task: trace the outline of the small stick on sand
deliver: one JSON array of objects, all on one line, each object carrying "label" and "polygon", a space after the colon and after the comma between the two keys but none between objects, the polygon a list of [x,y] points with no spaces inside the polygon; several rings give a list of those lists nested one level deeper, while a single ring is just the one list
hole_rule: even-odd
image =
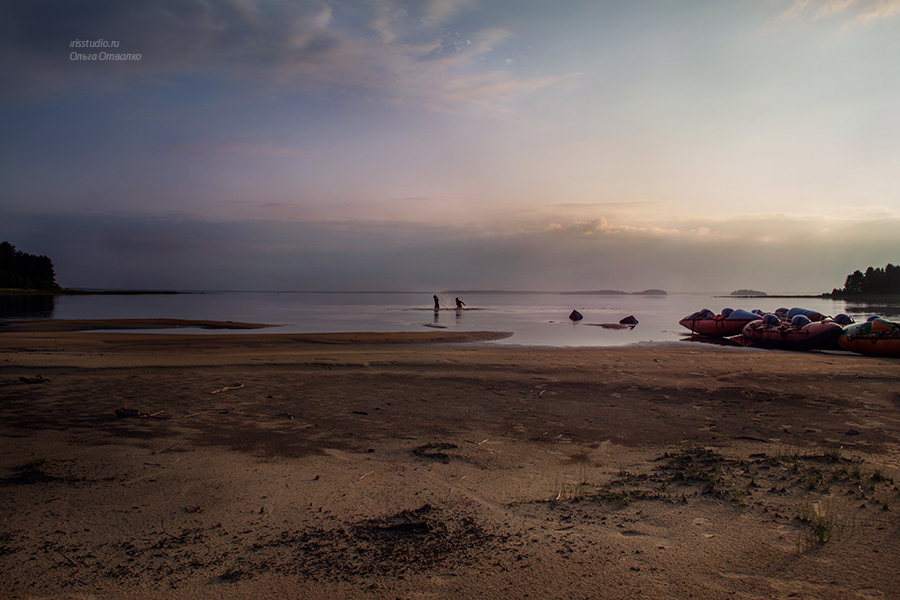
[{"label": "small stick on sand", "polygon": [[220,388],[222,389],[212,391],[211,394],[215,394],[223,392],[228,391],[239,389],[244,387],[243,383],[239,385],[235,386]]},{"label": "small stick on sand", "polygon": [[[202,411],[186,415],[185,416],[184,418],[188,418],[208,413],[215,412],[214,410],[205,410],[207,411]],[[211,393],[215,393],[217,392],[213,392]]]},{"label": "small stick on sand", "polygon": [[165,527],[163,518],[162,520],[161,518],[161,527],[163,532],[167,535],[175,539],[180,539],[179,536],[176,536],[168,532]]}]

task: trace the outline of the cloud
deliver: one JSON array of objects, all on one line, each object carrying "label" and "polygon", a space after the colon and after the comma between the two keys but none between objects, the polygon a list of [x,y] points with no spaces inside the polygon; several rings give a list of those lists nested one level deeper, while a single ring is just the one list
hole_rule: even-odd
[{"label": "cloud", "polygon": [[181,144],[164,146],[169,150],[197,153],[215,153],[276,158],[308,158],[317,155],[311,151],[265,143],[233,143],[231,144]]},{"label": "cloud", "polygon": [[434,289],[528,289],[561,290],[608,288],[636,290],[658,287],[672,291],[720,291],[749,287],[775,293],[820,293],[839,286],[853,270],[896,262],[896,232],[900,225],[898,217],[849,220],[798,218],[781,215],[758,215],[750,219],[700,220],[653,227],[619,224],[607,219],[567,223],[534,222],[532,228],[480,228],[465,224],[435,225],[388,220],[324,221],[284,221],[255,219],[213,221],[187,217],[155,217],[115,215],[29,215],[12,212],[7,221],[11,243],[31,253],[45,254],[53,258],[61,285],[83,287],[119,287],[189,289],[423,290]]},{"label": "cloud", "polygon": [[782,18],[792,20],[805,18],[807,14],[812,14],[814,18],[826,18],[845,13],[849,13],[855,15],[854,21],[858,23],[865,23],[894,17],[900,15],[900,0],[795,0],[792,6],[782,14]]},{"label": "cloud", "polygon": [[461,11],[467,8],[472,8],[475,4],[474,0],[430,0],[426,5],[426,11],[429,16],[437,22],[444,22],[455,16]]},{"label": "cloud", "polygon": [[[508,41],[513,34],[496,26],[459,32],[450,23],[474,4],[469,0],[431,0],[406,6],[392,0],[375,0],[365,3],[347,0],[282,2],[274,0],[148,0],[144,2],[111,1],[37,0],[26,3],[5,3],[0,10],[0,95],[65,93],[95,89],[122,89],[135,85],[166,85],[178,77],[200,77],[230,83],[254,83],[254,91],[291,91],[314,96],[341,93],[345,98],[425,106],[440,110],[462,106],[490,106],[554,83],[553,77],[518,78],[506,70],[488,67],[483,59]],[[72,54],[97,55],[103,52],[140,55],[140,60],[71,60]]]}]

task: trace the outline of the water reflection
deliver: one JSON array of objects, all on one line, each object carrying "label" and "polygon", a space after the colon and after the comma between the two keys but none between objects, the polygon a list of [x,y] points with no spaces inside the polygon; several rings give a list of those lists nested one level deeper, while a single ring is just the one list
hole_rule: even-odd
[{"label": "water reflection", "polygon": [[900,315],[900,302],[884,300],[880,301],[852,301],[845,301],[848,313],[865,316],[878,315],[894,321]]},{"label": "water reflection", "polygon": [[0,294],[0,318],[4,319],[21,318],[35,319],[40,318],[52,318],[56,305],[56,296],[51,294]]}]

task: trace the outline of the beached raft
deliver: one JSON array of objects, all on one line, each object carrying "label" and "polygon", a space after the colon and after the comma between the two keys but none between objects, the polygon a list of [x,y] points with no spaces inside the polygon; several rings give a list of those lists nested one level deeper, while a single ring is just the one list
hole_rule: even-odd
[{"label": "beached raft", "polygon": [[[806,316],[809,320],[814,322],[821,321],[828,318],[820,312],[802,308],[795,307],[790,309],[778,309],[775,314],[781,318],[780,319],[789,321],[799,315]],[[850,318],[845,315],[839,315],[833,319],[838,322],[838,317]]]},{"label": "beached raft", "polygon": [[742,330],[744,340],[747,344],[766,348],[797,351],[804,351],[835,348],[838,337],[843,332],[843,327],[832,319],[825,318],[814,322],[808,317],[802,314],[797,314],[788,322],[783,321],[773,314],[768,314],[749,323]]},{"label": "beached raft", "polygon": [[755,320],[760,319],[759,315],[741,309],[735,310],[726,308],[718,315],[707,309],[696,312],[681,319],[678,323],[696,334],[705,336],[718,337],[728,337],[740,334],[745,325]]},{"label": "beached raft", "polygon": [[875,356],[900,356],[900,325],[879,317],[875,317],[863,323],[854,324],[844,327],[837,341],[841,348],[866,355]]}]

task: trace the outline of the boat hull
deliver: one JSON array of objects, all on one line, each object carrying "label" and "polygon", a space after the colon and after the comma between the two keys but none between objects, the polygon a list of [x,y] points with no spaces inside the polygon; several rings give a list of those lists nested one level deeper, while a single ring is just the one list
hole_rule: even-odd
[{"label": "boat hull", "polygon": [[679,324],[696,334],[701,335],[715,337],[729,337],[737,335],[741,333],[744,326],[751,321],[743,319],[690,319],[686,318],[679,321]]},{"label": "boat hull", "polygon": [[859,323],[845,327],[838,338],[838,344],[844,349],[865,355],[874,356],[900,356],[900,325],[881,319],[877,319],[872,322]]},{"label": "boat hull", "polygon": [[726,314],[715,314],[706,308],[680,320],[679,324],[697,335],[713,337],[729,337],[739,335],[745,325],[759,318],[758,316],[742,310],[735,311],[725,310]]},{"label": "boat hull", "polygon": [[841,326],[830,320],[826,320],[809,323],[801,327],[796,327],[785,324],[779,326],[767,325],[760,319],[747,324],[742,331],[745,342],[750,345],[773,349],[796,351],[806,351],[836,348],[836,342],[843,330]]}]

